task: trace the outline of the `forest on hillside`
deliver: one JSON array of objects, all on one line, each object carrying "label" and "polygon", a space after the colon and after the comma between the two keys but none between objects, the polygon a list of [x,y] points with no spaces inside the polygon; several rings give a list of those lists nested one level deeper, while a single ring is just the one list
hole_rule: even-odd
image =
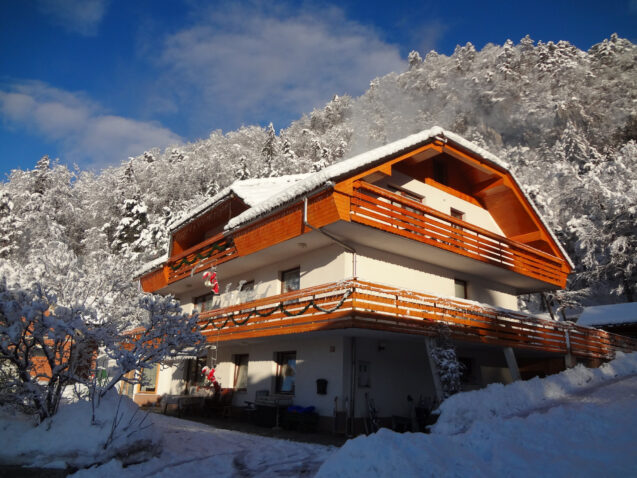
[{"label": "forest on hillside", "polygon": [[562,305],[575,304],[589,305],[637,300],[637,110],[637,46],[614,35],[585,52],[566,42],[537,43],[527,36],[517,43],[490,44],[478,51],[472,45],[458,46],[452,55],[410,53],[408,70],[374,79],[361,97],[336,96],[327,104],[278,131],[272,127],[249,126],[225,133],[213,130],[208,138],[159,150],[154,149],[97,173],[72,169],[45,156],[30,170],[14,170],[0,186],[0,275],[25,287],[37,280],[52,289],[62,304],[80,300],[108,313],[128,317],[137,289],[131,280],[135,269],[166,251],[167,224],[238,179],[314,171],[368,149],[436,125],[462,135],[506,161],[549,222],[577,266],[566,291],[556,297]]}]

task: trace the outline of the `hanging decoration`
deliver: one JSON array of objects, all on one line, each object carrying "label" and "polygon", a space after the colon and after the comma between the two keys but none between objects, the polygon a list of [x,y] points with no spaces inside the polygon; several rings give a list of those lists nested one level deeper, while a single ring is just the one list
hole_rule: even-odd
[{"label": "hanging decoration", "polygon": [[219,285],[217,279],[217,274],[213,267],[213,269],[203,274],[204,284],[205,286],[210,288],[214,294],[219,294]]},{"label": "hanging decoration", "polygon": [[288,317],[294,317],[302,315],[311,307],[320,312],[327,313],[331,313],[340,308],[353,292],[353,289],[348,289],[336,305],[332,308],[327,309],[317,304],[313,297],[302,309],[295,313],[286,310],[283,302],[276,305],[269,310],[265,311],[259,310],[255,308],[248,313],[244,319],[235,319],[235,315],[238,315],[242,313],[230,313],[219,327],[214,321],[220,317],[211,317],[201,329],[204,330],[210,326],[218,330],[223,329],[231,320],[236,327],[247,323],[249,319],[256,315],[263,318],[267,317],[279,310]]},{"label": "hanging decoration", "polygon": [[225,238],[221,240],[216,242],[211,245],[209,250],[205,253],[196,253],[190,261],[187,256],[183,258],[175,264],[171,264],[170,266],[173,271],[176,271],[184,265],[191,265],[199,261],[204,260],[209,258],[216,252],[223,252],[232,247],[233,243],[232,238]]},{"label": "hanging decoration", "polygon": [[202,375],[204,375],[207,380],[213,384],[217,382],[217,380],[215,376],[215,369],[211,367],[205,366],[204,366],[202,370]]}]

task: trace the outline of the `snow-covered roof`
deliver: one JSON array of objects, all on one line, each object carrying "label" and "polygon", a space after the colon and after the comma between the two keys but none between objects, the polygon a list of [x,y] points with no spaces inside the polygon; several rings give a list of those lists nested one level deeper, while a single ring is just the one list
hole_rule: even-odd
[{"label": "snow-covered roof", "polygon": [[[510,172],[508,163],[482,148],[454,133],[437,126],[431,128],[379,147],[334,164],[316,173],[303,174],[268,178],[261,178],[237,181],[196,208],[177,218],[168,225],[172,232],[205,213],[233,193],[241,198],[250,208],[230,220],[224,229],[228,231],[234,229],[258,218],[288,203],[304,196],[333,182],[369,168],[426,144],[438,137],[459,147],[479,157],[492,165]],[[533,203],[520,186],[512,173],[511,176],[527,201],[531,206],[571,267],[575,266],[555,235]],[[146,272],[150,270],[147,264],[144,268]]]},{"label": "snow-covered roof", "polygon": [[285,176],[266,178],[258,178],[236,181],[194,209],[189,211],[173,220],[168,226],[171,231],[173,231],[203,214],[228,197],[233,194],[243,200],[246,204],[252,208],[263,202],[271,196],[277,194],[288,187],[292,184],[299,181],[308,176],[308,174],[298,174]]},{"label": "snow-covered roof", "polygon": [[429,141],[437,136],[446,133],[441,127],[435,127],[423,131],[334,164],[316,173],[309,175],[303,180],[299,181],[290,187],[271,197],[256,207],[253,207],[230,220],[225,229],[233,229],[295,199],[322,187],[327,183],[338,178],[343,177],[365,168],[371,167],[374,163],[379,162],[389,157],[405,152]]},{"label": "snow-covered roof", "polygon": [[166,253],[146,263],[134,273],[134,277],[140,277],[145,274],[161,267],[168,261],[169,257],[168,253]]},{"label": "snow-covered roof", "polygon": [[[281,206],[324,186],[328,183],[371,167],[389,158],[394,157],[425,144],[438,137],[442,138],[478,156],[491,164],[510,172],[508,163],[482,148],[454,133],[437,126],[433,127],[334,164],[314,174],[310,174],[262,202],[231,219],[226,226],[226,230],[231,230],[255,219]],[[512,173],[511,176],[527,201],[531,206],[571,267],[575,267],[567,253],[532,201],[520,186]]]},{"label": "snow-covered roof", "polygon": [[637,323],[637,302],[632,302],[628,303],[624,303],[596,306],[586,307],[580,316],[577,322],[578,325],[592,326],[613,325],[632,323]]}]

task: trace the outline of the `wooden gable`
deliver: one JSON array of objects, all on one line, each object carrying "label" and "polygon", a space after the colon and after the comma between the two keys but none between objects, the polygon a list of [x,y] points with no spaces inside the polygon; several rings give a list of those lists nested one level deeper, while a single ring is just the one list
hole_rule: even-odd
[{"label": "wooden gable", "polygon": [[240,214],[249,208],[247,204],[238,197],[232,194],[218,205],[188,223],[173,233],[171,247],[171,257],[178,255],[187,250],[222,232],[225,226],[230,219]]},{"label": "wooden gable", "polygon": [[360,171],[336,184],[335,189],[350,195],[355,181],[362,180],[373,183],[385,176],[391,176],[393,171],[399,172],[477,205],[487,210],[507,238],[524,244],[562,259],[568,261],[544,224],[509,172],[505,169],[481,158],[477,155],[456,145],[434,139],[432,142],[396,157],[388,159],[364,171]]}]

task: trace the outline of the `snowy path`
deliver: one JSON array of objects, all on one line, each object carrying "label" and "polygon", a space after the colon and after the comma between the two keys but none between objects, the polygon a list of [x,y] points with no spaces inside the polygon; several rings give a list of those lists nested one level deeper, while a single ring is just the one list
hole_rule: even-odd
[{"label": "snowy path", "polygon": [[143,464],[122,468],[114,461],[95,469],[87,470],[76,473],[73,477],[137,477],[141,476],[168,477],[185,476],[192,478],[207,476],[248,478],[265,477],[312,477],[334,448],[326,446],[288,441],[219,429],[203,424],[160,415],[153,415],[153,421],[164,437],[164,450],[161,456]]}]

